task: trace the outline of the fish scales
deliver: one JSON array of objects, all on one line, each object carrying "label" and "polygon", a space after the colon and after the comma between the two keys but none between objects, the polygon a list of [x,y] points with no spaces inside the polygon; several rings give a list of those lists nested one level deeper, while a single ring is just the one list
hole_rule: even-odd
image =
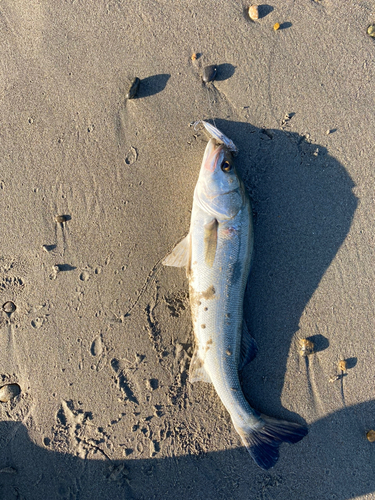
[{"label": "fish scales", "polygon": [[256,343],[250,336],[243,318],[243,300],[250,267],[253,248],[253,231],[251,207],[248,195],[233,163],[231,152],[238,151],[232,141],[212,125],[203,122],[205,127],[213,136],[207,144],[195,192],[189,233],[162,262],[166,265],[185,267],[189,281],[190,301],[195,340],[195,348],[189,371],[189,380],[193,383],[199,381],[212,383],[222,402],[230,414],[234,426],[255,462],[264,469],[272,468],[277,461],[281,442],[296,443],[307,434],[307,428],[299,424],[277,420],[261,414],[251,407],[243,393],[238,373],[256,354]]},{"label": "fish scales", "polygon": [[[217,247],[214,266],[207,265],[204,258],[204,238],[203,229],[208,217],[199,207],[195,206],[192,215],[191,242],[192,254],[189,275],[192,314],[196,344],[198,348],[197,360],[204,360],[204,367],[227,409],[231,414],[236,404],[246,415],[252,410],[243,396],[239,381],[238,372],[243,315],[243,300],[250,264],[253,242],[250,206],[249,199],[245,199],[244,207],[231,221],[218,221]],[[213,296],[205,299],[204,292],[212,287],[215,291]],[[192,363],[191,378],[194,379],[194,363]]]}]

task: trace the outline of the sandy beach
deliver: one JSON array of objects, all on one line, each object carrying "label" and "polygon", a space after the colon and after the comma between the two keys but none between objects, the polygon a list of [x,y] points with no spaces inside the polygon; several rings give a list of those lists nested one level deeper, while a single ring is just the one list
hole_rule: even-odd
[{"label": "sandy beach", "polygon": [[[250,3],[192,0],[186,2],[111,0],[1,0],[0,5],[0,243],[0,387],[16,383],[21,393],[0,404],[0,500],[194,500],[375,499],[375,444],[366,440],[366,432],[375,428],[374,363],[375,232],[374,105],[375,40],[365,33],[375,19],[373,1],[279,0],[259,6],[259,20],[251,21],[246,12]],[[183,269],[164,267],[161,262],[189,229],[193,194],[208,135],[191,125],[199,119],[215,123],[240,149],[235,162],[252,200],[255,234],[254,260],[244,302],[244,316],[260,351],[243,372],[243,391],[253,407],[267,415],[308,425],[310,434],[295,445],[281,445],[279,463],[269,471],[260,470],[247,453],[212,385],[187,380],[194,345],[187,280]],[[201,80],[204,66],[217,64],[217,79],[205,85]],[[314,353],[304,358],[298,353],[302,338],[314,341]],[[141,79],[135,99],[125,99],[133,77]],[[347,372],[338,370],[338,361],[347,360]]]}]

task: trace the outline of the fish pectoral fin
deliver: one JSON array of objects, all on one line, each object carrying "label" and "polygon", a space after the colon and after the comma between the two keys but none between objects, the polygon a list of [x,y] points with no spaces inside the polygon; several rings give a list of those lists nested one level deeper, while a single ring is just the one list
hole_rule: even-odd
[{"label": "fish pectoral fin", "polygon": [[190,258],[190,232],[185,238],[176,245],[170,254],[166,256],[164,260],[162,261],[163,265],[167,266],[180,267],[188,267]]},{"label": "fish pectoral fin", "polygon": [[200,381],[210,383],[212,383],[211,379],[204,366],[204,360],[200,356],[197,348],[196,348],[193,355],[190,365],[189,372],[189,379],[190,383],[194,383]]},{"label": "fish pectoral fin", "polygon": [[258,351],[258,347],[255,340],[251,335],[246,324],[246,320],[243,320],[243,326],[241,343],[240,356],[240,360],[238,369],[241,370],[249,363],[254,359]]},{"label": "fish pectoral fin", "polygon": [[213,265],[216,253],[218,233],[218,222],[215,218],[212,221],[204,225],[204,256],[206,264],[210,267],[214,266]]}]

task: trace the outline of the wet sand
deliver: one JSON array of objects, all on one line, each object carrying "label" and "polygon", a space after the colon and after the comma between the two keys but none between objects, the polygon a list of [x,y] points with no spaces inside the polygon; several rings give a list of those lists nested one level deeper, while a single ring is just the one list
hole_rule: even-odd
[{"label": "wet sand", "polygon": [[[0,382],[19,384],[22,393],[0,407],[0,498],[5,499],[248,499],[362,499],[375,497],[375,445],[366,441],[366,431],[375,427],[374,376],[374,170],[373,166],[375,41],[365,31],[375,18],[372,2],[309,1],[262,4],[260,20],[250,22],[241,3],[192,1],[180,6],[169,0],[155,2],[2,0],[0,4],[0,136],[0,305],[12,300],[17,310],[0,314]],[[258,469],[244,448],[212,386],[203,383],[189,384],[188,373],[193,341],[185,271],[161,266],[162,259],[188,231],[193,193],[208,136],[188,125],[201,118],[212,122],[238,145],[237,166],[251,196],[255,223],[255,254],[245,302],[245,318],[260,350],[256,358],[245,370],[242,387],[252,406],[267,415],[308,424],[310,434],[295,446],[282,445],[277,466],[268,472]],[[210,63],[218,65],[217,80],[204,86],[201,69]],[[299,339],[312,338],[316,352],[306,358],[299,356]],[[142,79],[136,99],[125,100],[133,76]],[[338,373],[338,360],[347,359],[347,373]]]}]

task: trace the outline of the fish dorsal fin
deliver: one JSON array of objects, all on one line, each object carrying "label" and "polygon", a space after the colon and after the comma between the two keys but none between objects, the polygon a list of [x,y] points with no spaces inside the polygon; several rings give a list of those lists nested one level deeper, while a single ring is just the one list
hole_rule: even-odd
[{"label": "fish dorsal fin", "polygon": [[211,379],[204,366],[204,361],[199,354],[198,348],[195,348],[193,356],[190,364],[189,373],[189,379],[190,383],[198,382],[199,381],[211,383]]},{"label": "fish dorsal fin", "polygon": [[241,344],[240,356],[240,360],[238,369],[241,370],[249,363],[254,359],[258,351],[258,348],[255,340],[250,334],[246,324],[246,320],[243,320],[243,326]]},{"label": "fish dorsal fin", "polygon": [[215,259],[217,245],[218,227],[218,222],[215,218],[212,221],[204,225],[204,255],[206,264],[210,267],[212,267]]},{"label": "fish dorsal fin", "polygon": [[190,232],[184,239],[177,244],[169,255],[162,261],[163,265],[167,266],[178,267],[189,267],[190,251]]}]

